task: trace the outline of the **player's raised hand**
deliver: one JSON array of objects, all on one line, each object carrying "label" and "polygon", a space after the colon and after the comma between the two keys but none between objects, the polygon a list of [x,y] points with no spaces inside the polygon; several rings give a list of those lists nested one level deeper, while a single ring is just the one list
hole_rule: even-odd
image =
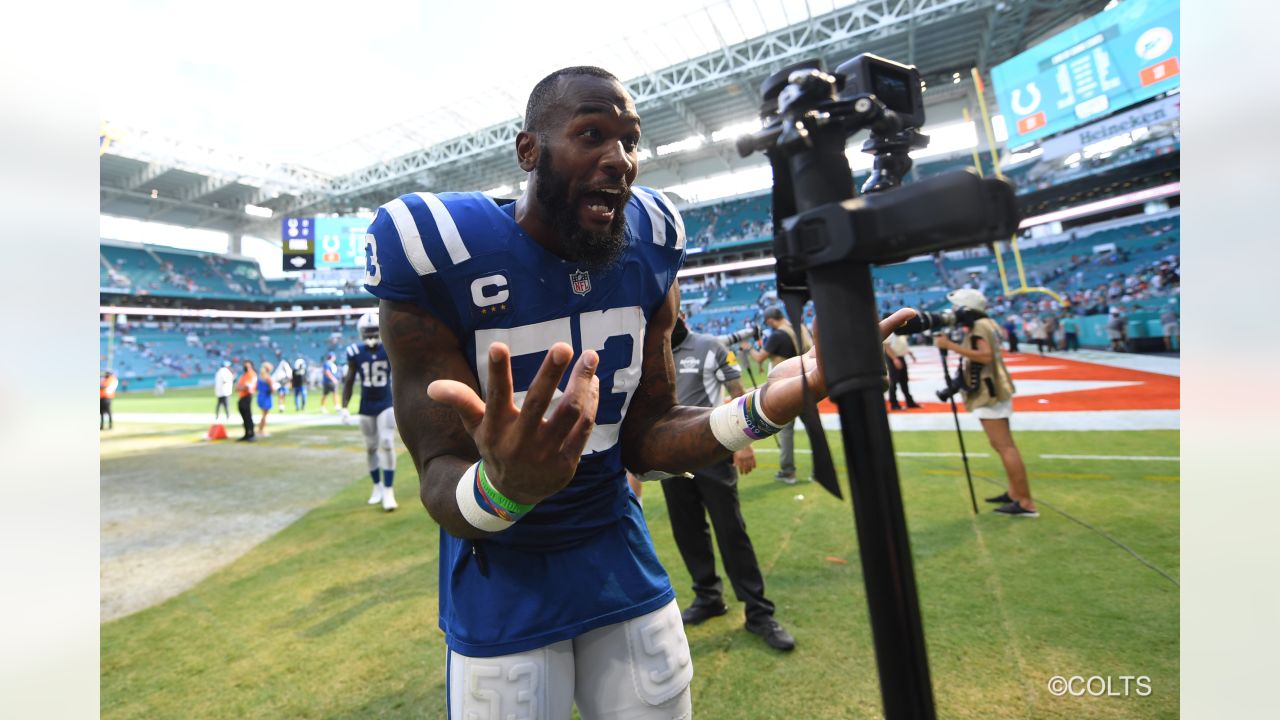
[{"label": "player's raised hand", "polygon": [[558,342],[550,348],[520,407],[515,406],[509,349],[503,343],[493,343],[489,349],[487,400],[483,400],[466,384],[450,380],[435,381],[427,388],[430,398],[454,409],[484,458],[486,476],[503,495],[519,503],[536,503],[560,490],[571,480],[593,428],[599,397],[599,381],[595,374],[599,356],[592,350],[585,351],[574,366],[565,391],[548,418],[543,417],[553,401],[557,387],[573,356],[572,347]]}]

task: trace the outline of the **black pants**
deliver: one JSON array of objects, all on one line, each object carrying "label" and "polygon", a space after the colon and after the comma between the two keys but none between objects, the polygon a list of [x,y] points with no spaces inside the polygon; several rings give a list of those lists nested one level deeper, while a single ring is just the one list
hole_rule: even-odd
[{"label": "black pants", "polygon": [[229,398],[226,396],[221,396],[217,398],[217,402],[215,408],[215,421],[217,418],[220,409],[223,412],[229,420]]},{"label": "black pants", "polygon": [[255,436],[255,430],[252,415],[252,396],[244,396],[239,398],[238,405],[238,409],[244,425],[244,437],[251,438]]},{"label": "black pants", "polygon": [[676,543],[692,579],[696,604],[718,604],[723,602],[723,585],[718,575],[706,516],[709,512],[722,560],[736,597],[745,604],[745,614],[748,622],[757,622],[773,615],[776,606],[764,596],[764,584],[752,543],[746,531],[745,522],[741,514],[737,490],[737,474],[729,460],[695,472],[695,478],[669,478],[661,481]]},{"label": "black pants", "polygon": [[902,368],[897,368],[890,357],[886,356],[886,362],[890,378],[889,393],[891,407],[898,407],[897,391],[900,386],[904,400],[907,405],[915,405],[909,389],[909,373],[906,359],[902,358]]},{"label": "black pants", "polygon": [[1010,332],[1008,338],[1009,352],[1013,353],[1018,352],[1018,338],[1015,332]]},{"label": "black pants", "polygon": [[100,429],[109,429],[113,428],[112,402],[112,398],[100,398]]},{"label": "black pants", "polygon": [[1065,350],[1070,351],[1078,351],[1080,346],[1079,347],[1078,335],[1077,333],[1067,332],[1064,339]]}]

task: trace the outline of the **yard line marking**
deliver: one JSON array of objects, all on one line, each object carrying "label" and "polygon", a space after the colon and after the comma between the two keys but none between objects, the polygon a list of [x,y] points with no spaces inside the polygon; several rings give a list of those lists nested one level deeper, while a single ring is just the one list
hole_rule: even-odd
[{"label": "yard line marking", "polygon": [[[962,454],[958,452],[916,452],[900,451],[895,454],[901,457],[962,457]],[[990,457],[989,453],[966,453],[970,457]]]},{"label": "yard line marking", "polygon": [[1134,461],[1171,461],[1176,462],[1180,461],[1180,457],[1174,456],[1129,456],[1107,455],[1076,455],[1054,454],[1042,454],[1038,457],[1042,459],[1094,460],[1111,460]]}]

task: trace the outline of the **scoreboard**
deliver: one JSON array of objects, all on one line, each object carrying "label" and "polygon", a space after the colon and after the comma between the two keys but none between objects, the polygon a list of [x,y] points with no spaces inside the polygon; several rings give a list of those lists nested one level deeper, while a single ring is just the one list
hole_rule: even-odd
[{"label": "scoreboard", "polygon": [[1128,0],[1052,37],[991,69],[997,100],[1009,127],[1008,145],[1012,150],[1177,88],[1180,83],[1179,0]]},{"label": "scoreboard", "polygon": [[285,271],[320,269],[361,269],[365,268],[364,245],[364,236],[373,218],[361,216],[286,218],[282,221],[282,242]]}]

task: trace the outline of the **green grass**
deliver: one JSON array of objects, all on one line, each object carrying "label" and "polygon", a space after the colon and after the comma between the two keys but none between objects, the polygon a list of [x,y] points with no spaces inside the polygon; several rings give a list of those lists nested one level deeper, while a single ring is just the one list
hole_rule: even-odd
[{"label": "green grass", "polygon": [[[367,479],[359,476],[324,504],[190,590],[162,604],[102,626],[101,703],[103,718],[357,718],[444,717],[444,645],[437,623],[437,528],[415,499],[416,479],[406,454],[399,463],[401,511],[388,515],[366,507]],[[1157,718],[1178,716],[1178,587],[1099,534],[1042,505],[1039,520],[1013,520],[984,513],[974,519],[958,458],[899,458],[938,716],[944,718]],[[811,483],[787,487],[772,480],[778,455],[761,451],[761,468],[740,480],[742,506],[778,617],[798,639],[796,651],[780,655],[741,629],[741,604],[731,601],[731,614],[688,629],[695,664],[694,703],[698,720],[754,718],[874,718],[880,715],[878,687],[851,509]],[[1178,463],[1040,460],[1040,454],[1178,455],[1177,432],[1018,432],[1036,497],[1109,534],[1176,579],[1178,568]],[[1150,697],[1055,698],[1044,689],[1049,676],[1150,675]],[[684,604],[690,598],[689,580],[673,543],[659,484],[645,487],[645,508],[657,550]],[[896,434],[898,451],[954,451],[954,432]],[[996,493],[1003,474],[995,457],[972,459],[978,497]],[[970,451],[991,453],[983,436],[966,434]]]},{"label": "green grass", "polygon": [[[212,387],[171,389],[161,396],[156,396],[149,390],[141,390],[133,392],[118,394],[113,403],[113,413],[210,413],[214,410],[216,399]],[[305,413],[318,415],[322,390],[309,390]],[[354,386],[350,408],[353,413],[358,406],[360,395],[360,384]],[[233,393],[230,402],[232,417],[238,419],[236,407],[239,393]],[[293,413],[293,398],[291,390],[285,398],[286,413]],[[340,404],[342,388],[340,383],[334,395]],[[332,412],[335,405],[333,400],[328,400],[325,406]],[[279,412],[279,399],[278,394],[275,400],[277,409],[272,412]],[[255,400],[254,411],[256,417],[257,409]]]}]

